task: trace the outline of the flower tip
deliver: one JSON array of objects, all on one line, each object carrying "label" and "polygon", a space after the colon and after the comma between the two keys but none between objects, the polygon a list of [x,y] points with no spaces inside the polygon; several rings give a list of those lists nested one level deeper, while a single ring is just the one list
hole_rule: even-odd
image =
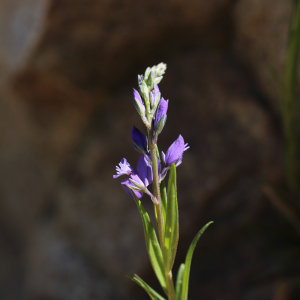
[{"label": "flower tip", "polygon": [[134,97],[139,97],[140,96],[138,92],[134,87],[133,89],[133,93]]},{"label": "flower tip", "polygon": [[188,150],[190,147],[187,142],[185,145],[184,143],[184,151]]}]

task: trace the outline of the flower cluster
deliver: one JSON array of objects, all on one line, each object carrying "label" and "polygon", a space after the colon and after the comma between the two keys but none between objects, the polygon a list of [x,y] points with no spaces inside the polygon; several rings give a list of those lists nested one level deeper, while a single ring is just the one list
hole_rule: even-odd
[{"label": "flower cluster", "polygon": [[[132,197],[131,191],[140,199],[144,193],[148,194],[154,203],[158,201],[154,195],[148,190],[148,186],[153,182],[153,159],[157,161],[158,183],[160,183],[165,177],[172,164],[180,165],[182,161],[183,152],[190,148],[184,142],[184,138],[180,135],[169,148],[166,153],[161,152],[161,161],[158,154],[157,141],[158,137],[165,125],[167,117],[168,103],[170,101],[164,99],[161,95],[158,84],[161,80],[166,68],[165,64],[162,63],[158,65],[147,69],[144,76],[138,75],[139,92],[133,88],[133,96],[134,104],[139,114],[147,129],[147,137],[138,129],[134,125],[131,132],[131,136],[134,148],[142,154],[137,165],[137,172],[132,168],[124,157],[116,168],[117,174],[112,177],[116,178],[125,174],[129,177],[121,182],[122,186],[128,194]],[[157,159],[152,157],[150,149],[150,144],[156,148]]]}]

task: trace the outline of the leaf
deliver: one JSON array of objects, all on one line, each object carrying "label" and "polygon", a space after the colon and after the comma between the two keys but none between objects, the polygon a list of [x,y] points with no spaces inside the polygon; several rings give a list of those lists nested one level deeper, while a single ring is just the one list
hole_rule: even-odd
[{"label": "leaf", "polygon": [[166,299],[161,296],[154,290],[145,282],[138,276],[136,275],[132,276],[127,276],[142,287],[148,294],[152,300],[164,300]]},{"label": "leaf", "polygon": [[[160,185],[161,201],[162,205],[162,209],[164,224],[166,224],[166,214],[167,198],[167,194],[165,185],[164,180],[160,183]],[[154,205],[154,211],[156,223],[156,224],[158,228],[158,223],[157,210],[155,204]]]},{"label": "leaf", "polygon": [[162,205],[163,219],[164,217],[164,224],[166,224],[166,217],[167,201],[167,194],[164,180],[162,180],[162,182],[160,184],[161,199]]},{"label": "leaf", "polygon": [[167,285],[164,269],[163,258],[162,253],[157,237],[156,233],[152,224],[149,216],[141,202],[135,195],[136,194],[132,193],[133,196],[141,215],[143,223],[146,243],[147,248],[150,260],[155,273],[162,287],[166,294],[168,294]]},{"label": "leaf", "polygon": [[176,177],[176,169],[175,164],[172,164],[168,183],[167,200],[168,198],[166,215],[165,236],[163,250],[164,263],[166,272],[169,272],[172,268],[175,259],[178,241],[179,235],[178,212],[177,196]]},{"label": "leaf", "polygon": [[189,276],[190,274],[191,262],[194,250],[199,239],[204,232],[211,223],[213,223],[214,222],[209,222],[199,231],[194,239],[191,244],[188,251],[185,262],[185,267],[183,276],[182,291],[181,297],[180,300],[187,300],[188,294]]},{"label": "leaf", "polygon": [[185,266],[184,264],[181,264],[179,269],[178,272],[176,282],[176,300],[180,300],[180,298],[182,291],[183,276],[184,272]]}]

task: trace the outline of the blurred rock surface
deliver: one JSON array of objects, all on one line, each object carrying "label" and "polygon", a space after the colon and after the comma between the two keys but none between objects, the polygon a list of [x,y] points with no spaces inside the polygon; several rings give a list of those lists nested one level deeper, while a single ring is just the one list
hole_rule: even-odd
[{"label": "blurred rock surface", "polygon": [[[184,160],[178,171],[178,186],[180,206],[180,240],[178,252],[178,263],[183,260],[189,244],[197,230],[207,221],[214,219],[215,223],[203,237],[202,248],[195,253],[194,281],[190,297],[216,300],[249,299],[254,295],[258,299],[272,299],[273,284],[262,288],[246,284],[254,281],[261,267],[267,270],[272,267],[253,235],[247,235],[255,220],[264,219],[266,208],[260,194],[260,187],[264,179],[276,179],[280,173],[280,142],[272,114],[260,101],[255,83],[234,57],[234,53],[239,53],[241,61],[257,75],[262,89],[273,100],[273,82],[262,67],[266,60],[280,69],[284,58],[285,30],[288,18],[288,7],[281,11],[279,0],[274,5],[266,2],[240,0],[236,5],[230,0],[199,1],[187,0],[150,1],[42,0],[10,1],[0,0],[0,65],[2,69],[0,79],[0,224],[13,243],[5,240],[0,248],[0,273],[1,285],[6,286],[6,278],[11,278],[12,288],[4,289],[3,299],[59,299],[63,300],[86,299],[147,299],[143,291],[126,278],[126,274],[137,273],[155,286],[145,247],[140,217],[134,203],[123,191],[118,180],[113,180],[114,166],[125,156],[134,167],[139,155],[131,148],[130,129],[133,124],[141,128],[141,123],[132,104],[132,86],[136,86],[136,73],[142,73],[147,66],[164,60],[169,66],[161,87],[162,95],[170,101],[167,125],[159,139],[161,150],[165,150],[181,133],[191,147],[184,155]],[[271,42],[263,40],[257,32],[266,32]],[[264,13],[269,10],[272,21],[269,25]],[[145,198],[145,206],[152,212],[151,202]],[[256,23],[256,14],[261,15],[262,21]],[[9,253],[15,243],[18,251]]]},{"label": "blurred rock surface", "polygon": [[244,64],[252,73],[256,81],[264,94],[268,97],[271,104],[278,110],[279,95],[281,92],[281,87],[282,82],[286,51],[287,39],[292,5],[292,1],[278,0],[265,0],[259,1],[245,0],[241,0],[237,2],[234,12],[235,25],[235,40],[234,45],[237,53]]}]

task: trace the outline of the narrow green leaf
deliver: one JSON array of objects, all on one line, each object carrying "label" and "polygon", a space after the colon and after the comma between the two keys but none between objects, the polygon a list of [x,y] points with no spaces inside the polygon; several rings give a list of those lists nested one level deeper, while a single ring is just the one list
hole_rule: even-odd
[{"label": "narrow green leaf", "polygon": [[158,219],[157,210],[155,204],[153,204],[155,218],[157,229],[158,227]]},{"label": "narrow green leaf", "polygon": [[184,264],[181,264],[179,269],[178,272],[176,282],[176,300],[180,300],[181,295],[182,291],[183,276],[184,272],[185,266]]},{"label": "narrow green leaf", "polygon": [[[164,224],[166,224],[166,216],[167,198],[167,194],[165,185],[164,180],[160,183],[160,190],[161,196],[162,208]],[[155,218],[156,222],[156,226],[158,227],[158,223],[157,210],[155,205],[153,205],[154,209]]]},{"label": "narrow green leaf", "polygon": [[155,273],[162,287],[166,294],[168,294],[167,289],[167,284],[164,269],[162,252],[158,241],[156,233],[152,224],[149,216],[141,202],[135,195],[136,194],[132,193],[133,196],[141,215],[143,223],[146,243],[147,248],[150,260]]},{"label": "narrow green leaf", "polygon": [[189,277],[190,273],[191,263],[194,250],[199,239],[209,225],[214,222],[209,222],[199,231],[194,239],[191,244],[188,251],[185,262],[185,267],[183,276],[182,291],[181,297],[180,300],[187,300],[188,294]]},{"label": "narrow green leaf", "polygon": [[167,198],[168,199],[167,204],[166,219],[165,232],[165,236],[163,249],[163,253],[165,268],[168,273],[171,270],[175,259],[178,241],[179,235],[178,212],[177,196],[176,177],[176,169],[175,164],[172,164],[168,183]]},{"label": "narrow green leaf", "polygon": [[136,275],[132,276],[127,276],[142,287],[148,294],[152,300],[164,300],[166,299],[161,296],[154,290],[145,282],[138,276]]},{"label": "narrow green leaf", "polygon": [[[167,200],[167,194],[165,185],[164,180],[160,183],[160,190],[161,196],[162,208],[164,224],[166,224],[166,218]],[[157,228],[158,227],[158,223],[157,210],[155,204],[152,206],[154,207],[154,211],[156,223]]]},{"label": "narrow green leaf", "polygon": [[156,154],[159,161],[161,164],[161,160],[159,152],[157,145],[156,143],[156,148],[155,148],[156,150]]},{"label": "narrow green leaf", "polygon": [[160,184],[161,199],[162,205],[163,216],[164,220],[164,224],[166,224],[166,218],[167,202],[167,194],[164,180],[162,180],[162,182]]}]

